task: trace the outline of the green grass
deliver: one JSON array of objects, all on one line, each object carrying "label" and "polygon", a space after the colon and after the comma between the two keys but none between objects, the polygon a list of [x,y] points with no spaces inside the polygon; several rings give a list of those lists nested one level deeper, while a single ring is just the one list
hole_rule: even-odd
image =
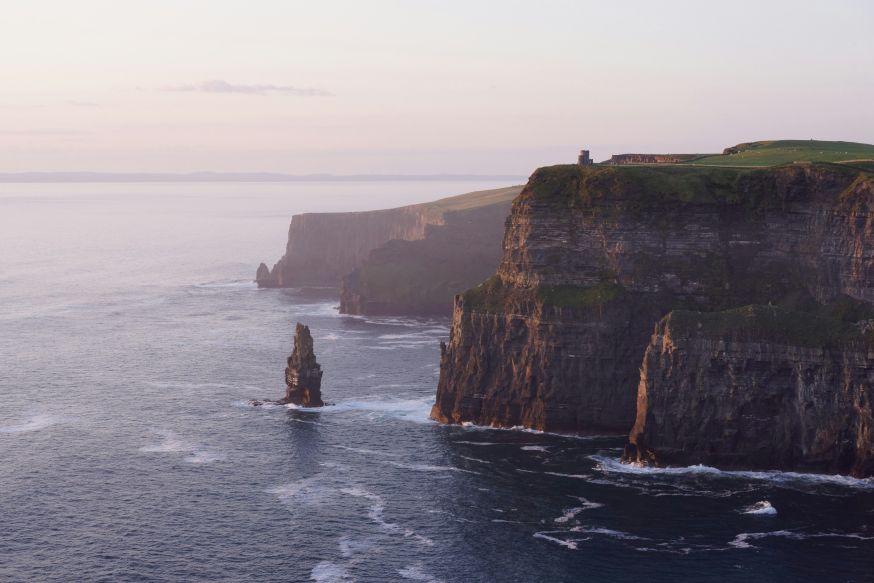
[{"label": "green grass", "polygon": [[540,286],[537,291],[539,299],[548,305],[577,309],[582,309],[594,306],[603,305],[619,298],[625,291],[624,287],[617,283],[603,282],[596,285],[587,287],[567,286]]},{"label": "green grass", "polygon": [[625,289],[622,285],[607,281],[588,287],[568,286],[539,286],[532,291],[504,285],[498,275],[491,277],[479,285],[464,292],[463,296],[465,305],[470,309],[492,313],[502,313],[506,311],[508,303],[515,301],[535,300],[543,305],[574,309],[584,309],[603,305],[624,297]]},{"label": "green grass", "polygon": [[795,140],[778,140],[746,143],[736,146],[737,153],[727,154],[700,158],[688,163],[688,165],[762,167],[773,166],[798,162],[828,162],[837,163],[855,161],[874,161],[874,145],[860,143],[837,141]]},{"label": "green grass", "polygon": [[[532,176],[528,186],[522,195],[535,201],[590,209],[599,214],[614,212],[620,204],[624,211],[650,217],[666,217],[670,214],[663,212],[664,205],[714,205],[746,210],[753,214],[758,214],[767,209],[780,208],[791,201],[785,198],[803,196],[792,189],[780,188],[779,183],[796,178],[800,168],[793,164],[770,168],[702,166],[679,164],[671,165],[590,166],[562,165],[540,168]],[[870,174],[856,166],[828,163],[813,163],[814,170],[831,179],[833,183],[847,188],[856,180],[872,180]]]},{"label": "green grass", "polygon": [[857,322],[874,318],[874,307],[861,301],[845,297],[826,305],[814,304],[803,309],[787,305],[749,305],[718,312],[704,312],[676,310],[667,316],[672,332],[678,335],[701,333],[709,337],[738,338],[747,337],[762,341],[779,342],[792,345],[825,348],[836,347],[850,343],[869,343],[872,339],[871,332],[864,332]]},{"label": "green grass", "polygon": [[463,211],[495,204],[512,201],[521,191],[523,187],[522,185],[517,185],[503,188],[472,192],[446,198],[424,204],[423,206],[431,207],[441,212]]}]

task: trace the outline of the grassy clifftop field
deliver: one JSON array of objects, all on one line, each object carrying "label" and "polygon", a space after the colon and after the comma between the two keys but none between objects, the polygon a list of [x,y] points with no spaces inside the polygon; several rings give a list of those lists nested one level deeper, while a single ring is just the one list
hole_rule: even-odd
[{"label": "grassy clifftop field", "polygon": [[839,141],[795,140],[778,140],[746,143],[729,148],[721,155],[703,157],[687,163],[691,165],[734,166],[772,166],[796,162],[822,162],[843,163],[870,168],[874,165],[874,145],[860,143]]}]

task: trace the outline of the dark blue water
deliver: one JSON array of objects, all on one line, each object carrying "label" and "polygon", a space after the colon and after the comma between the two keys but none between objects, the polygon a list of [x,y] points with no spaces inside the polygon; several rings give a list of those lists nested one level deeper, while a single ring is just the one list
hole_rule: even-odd
[{"label": "dark blue water", "polygon": [[[618,465],[621,438],[579,439],[526,432],[440,426],[427,420],[437,378],[438,342],[448,335],[448,321],[346,318],[336,313],[336,292],[329,290],[258,290],[248,281],[259,260],[274,259],[283,247],[289,214],[302,211],[373,208],[423,200],[490,185],[407,184],[397,185],[100,185],[4,186],[0,196],[0,579],[11,581],[569,581],[871,581],[874,574],[874,482],[770,473],[725,473],[703,468],[655,471]],[[247,399],[281,396],[285,361],[296,321],[310,325],[325,374],[323,393],[335,406],[318,411],[248,406]]]}]

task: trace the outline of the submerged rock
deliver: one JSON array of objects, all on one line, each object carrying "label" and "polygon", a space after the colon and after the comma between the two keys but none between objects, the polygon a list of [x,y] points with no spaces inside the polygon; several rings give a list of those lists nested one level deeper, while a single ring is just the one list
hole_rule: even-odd
[{"label": "submerged rock", "polygon": [[322,370],[315,357],[313,347],[313,341],[309,328],[301,323],[297,323],[295,332],[293,352],[287,361],[288,366],[285,371],[285,378],[287,387],[286,394],[282,402],[305,407],[320,407],[324,405],[321,395],[321,386]]}]

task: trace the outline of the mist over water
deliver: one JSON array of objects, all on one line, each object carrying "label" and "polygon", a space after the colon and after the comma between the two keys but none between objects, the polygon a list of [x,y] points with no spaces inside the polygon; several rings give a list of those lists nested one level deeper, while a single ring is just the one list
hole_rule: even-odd
[{"label": "mist over water", "polygon": [[[436,386],[440,340],[448,338],[448,320],[345,317],[336,313],[336,292],[329,290],[257,290],[251,280],[258,262],[274,262],[284,249],[289,217],[298,212],[374,209],[425,201],[503,183],[405,183],[0,185],[0,580],[211,581],[677,581],[866,581],[874,568],[874,481],[762,472],[721,472],[704,467],[650,471],[617,464],[622,438],[573,438],[529,432],[441,426],[427,419]],[[283,371],[297,320],[310,325],[324,375],[323,396],[335,405],[319,410],[248,406],[249,398],[276,398],[284,392]]]}]

